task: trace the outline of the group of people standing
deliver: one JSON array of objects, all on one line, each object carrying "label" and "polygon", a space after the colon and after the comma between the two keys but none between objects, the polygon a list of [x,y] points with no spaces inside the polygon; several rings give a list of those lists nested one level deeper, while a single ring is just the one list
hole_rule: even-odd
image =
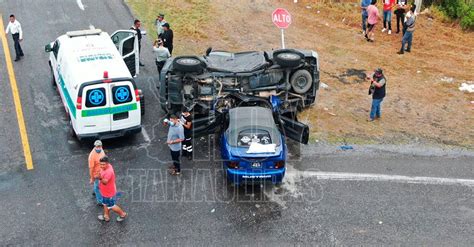
[{"label": "group of people standing", "polygon": [[155,21],[155,25],[158,38],[154,41],[153,46],[153,51],[155,55],[155,61],[157,68],[159,75],[166,61],[172,54],[173,48],[173,35],[174,37],[173,31],[170,27],[169,23],[164,19],[164,14],[160,13],[157,17]]},{"label": "group of people standing", "polygon": [[[153,46],[153,51],[155,54],[155,62],[159,73],[161,73],[161,70],[166,60],[172,55],[173,47],[173,35],[174,37],[173,31],[170,27],[169,23],[164,19],[164,14],[160,13],[155,20],[155,24],[158,38],[154,41]],[[140,29],[141,27],[141,20],[135,19],[133,27],[129,28],[135,31],[138,39],[139,47],[139,52],[141,52],[141,45],[142,33]],[[140,66],[145,66],[141,61],[140,62]]]},{"label": "group of people standing", "polygon": [[404,52],[410,52],[413,38],[413,32],[415,31],[416,11],[416,4],[408,5],[407,0],[383,0],[383,17],[380,16],[377,6],[377,0],[361,0],[362,18],[362,31],[365,37],[368,42],[374,42],[375,33],[374,33],[376,25],[380,20],[383,20],[383,27],[381,31],[383,33],[387,32],[390,36],[392,33],[392,27],[391,23],[392,17],[392,11],[396,15],[397,25],[397,29],[396,34],[400,33],[400,26],[402,26],[402,31],[403,35],[401,48],[398,54],[404,54]]}]

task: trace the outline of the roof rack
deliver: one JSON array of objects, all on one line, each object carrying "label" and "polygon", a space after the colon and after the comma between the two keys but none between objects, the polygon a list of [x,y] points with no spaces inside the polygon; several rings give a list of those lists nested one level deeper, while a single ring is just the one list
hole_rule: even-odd
[{"label": "roof rack", "polygon": [[87,30],[71,31],[67,32],[66,34],[69,38],[76,37],[84,36],[95,35],[99,35],[103,32],[102,31],[101,29],[89,29],[91,30]]}]

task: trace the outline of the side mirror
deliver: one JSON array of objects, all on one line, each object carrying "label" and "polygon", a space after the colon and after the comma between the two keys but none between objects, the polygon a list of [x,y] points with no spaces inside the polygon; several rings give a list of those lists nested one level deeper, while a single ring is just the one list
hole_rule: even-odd
[{"label": "side mirror", "polygon": [[47,44],[45,47],[45,52],[46,52],[48,53],[52,51],[51,44]]}]

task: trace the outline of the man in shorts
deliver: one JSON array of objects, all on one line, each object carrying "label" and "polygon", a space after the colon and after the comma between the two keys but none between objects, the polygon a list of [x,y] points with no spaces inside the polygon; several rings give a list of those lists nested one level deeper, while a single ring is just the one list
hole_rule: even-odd
[{"label": "man in shorts", "polygon": [[368,40],[366,41],[373,42],[374,40],[374,30],[375,26],[381,18],[377,7],[376,4],[377,4],[377,0],[372,0],[371,5],[370,4],[367,8],[368,16],[368,30],[365,36],[365,38]]},{"label": "man in shorts", "polygon": [[102,221],[106,221],[106,222],[110,221],[110,210],[114,211],[119,215],[116,220],[119,222],[123,221],[126,217],[127,213],[122,210],[116,203],[116,193],[115,174],[112,166],[109,162],[108,156],[105,156],[100,159],[100,167],[101,169],[99,178],[100,182],[99,188],[102,196],[102,201],[104,208],[104,214],[98,216],[98,219]]}]

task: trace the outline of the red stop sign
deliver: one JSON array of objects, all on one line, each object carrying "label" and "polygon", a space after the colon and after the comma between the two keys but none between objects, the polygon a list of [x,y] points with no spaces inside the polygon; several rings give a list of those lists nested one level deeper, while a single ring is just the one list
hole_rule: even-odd
[{"label": "red stop sign", "polygon": [[272,20],[275,25],[279,28],[285,29],[288,28],[291,23],[292,19],[290,13],[285,9],[281,8],[277,8],[277,9],[273,11],[272,16]]}]

